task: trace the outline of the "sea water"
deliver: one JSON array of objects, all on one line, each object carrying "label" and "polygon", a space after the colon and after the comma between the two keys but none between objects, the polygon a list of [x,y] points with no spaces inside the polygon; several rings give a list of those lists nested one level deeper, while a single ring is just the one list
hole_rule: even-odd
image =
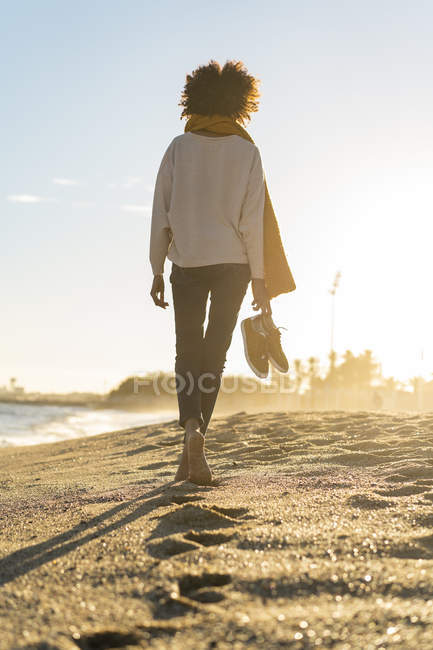
[{"label": "sea water", "polygon": [[31,445],[87,436],[156,423],[170,421],[177,418],[177,412],[166,411],[141,413],[125,411],[114,409],[92,409],[87,407],[46,405],[0,402],[0,446],[19,445]]}]

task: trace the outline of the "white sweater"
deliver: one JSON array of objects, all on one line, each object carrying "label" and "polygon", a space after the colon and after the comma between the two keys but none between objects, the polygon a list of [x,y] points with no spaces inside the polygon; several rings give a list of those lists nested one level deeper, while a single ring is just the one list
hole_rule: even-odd
[{"label": "white sweater", "polygon": [[[154,275],[163,273],[165,257],[181,267],[194,267],[222,263],[249,263],[252,278],[264,278],[263,229],[263,215],[265,196],[265,181],[260,154],[256,145],[238,135],[218,136],[206,136],[188,132],[173,138],[162,159],[156,181],[153,200],[150,242],[150,261]],[[170,244],[170,230],[173,237]]]}]

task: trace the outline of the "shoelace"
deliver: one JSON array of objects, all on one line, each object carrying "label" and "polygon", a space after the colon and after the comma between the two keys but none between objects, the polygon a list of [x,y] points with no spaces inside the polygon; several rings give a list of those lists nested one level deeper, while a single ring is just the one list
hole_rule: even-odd
[{"label": "shoelace", "polygon": [[266,332],[268,333],[266,334],[270,336],[278,334],[279,337],[281,337],[281,332],[280,330],[282,329],[287,331],[287,328],[283,326],[278,326],[280,327],[275,326],[270,332]]},{"label": "shoelace", "polygon": [[279,339],[281,337],[281,333],[280,330],[282,329],[287,330],[287,328],[280,326],[281,327],[277,327],[273,328],[271,332],[262,335],[264,340],[264,352],[261,356],[261,358],[265,358],[265,356],[269,357],[270,348],[270,344],[269,339],[272,336],[278,335]]}]

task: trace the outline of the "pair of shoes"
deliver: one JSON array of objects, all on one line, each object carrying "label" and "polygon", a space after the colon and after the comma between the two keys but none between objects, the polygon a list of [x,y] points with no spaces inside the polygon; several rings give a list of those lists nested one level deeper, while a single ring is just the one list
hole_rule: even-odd
[{"label": "pair of shoes", "polygon": [[289,369],[289,365],[281,345],[281,335],[280,328],[276,327],[270,315],[258,314],[257,316],[246,318],[241,323],[241,328],[243,339],[245,356],[248,364],[254,373],[261,378],[266,378],[269,370],[269,361],[280,373],[287,373]]},{"label": "pair of shoes", "polygon": [[212,481],[212,474],[206,459],[204,451],[204,435],[198,431],[187,431],[185,435],[185,440],[182,454],[180,459],[180,463],[175,478],[175,482],[187,480],[199,485],[211,485]]}]

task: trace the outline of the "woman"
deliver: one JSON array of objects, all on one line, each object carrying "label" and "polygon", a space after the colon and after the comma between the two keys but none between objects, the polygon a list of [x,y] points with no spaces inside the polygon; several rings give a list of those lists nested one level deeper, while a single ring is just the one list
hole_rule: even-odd
[{"label": "woman", "polygon": [[[181,117],[189,117],[184,133],[172,139],[163,157],[157,176],[153,202],[150,244],[150,260],[154,276],[151,293],[155,305],[165,309],[163,270],[166,257],[172,262],[170,278],[175,316],[176,346],[175,373],[179,412],[179,425],[185,430],[183,451],[175,480],[188,480],[203,485],[209,485],[213,478],[204,453],[205,435],[215,404],[228,351],[240,308],[250,280],[252,284],[253,308],[265,314],[271,314],[270,299],[265,283],[263,219],[265,199],[265,181],[259,150],[255,144],[236,133],[236,127],[250,118],[250,113],[258,110],[258,80],[249,75],[242,62],[227,61],[223,68],[212,59],[208,65],[199,67],[187,77],[180,104],[184,108]],[[210,307],[207,328],[203,329],[209,293]]]}]

